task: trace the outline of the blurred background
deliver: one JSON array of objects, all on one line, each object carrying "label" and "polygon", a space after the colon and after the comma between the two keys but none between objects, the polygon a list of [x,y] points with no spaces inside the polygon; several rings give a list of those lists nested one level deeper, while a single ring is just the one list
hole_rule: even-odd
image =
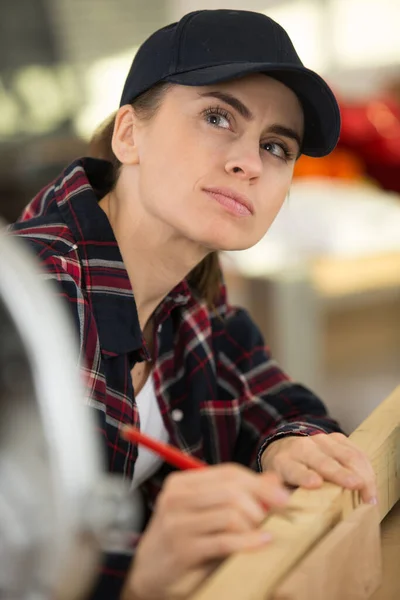
[{"label": "blurred background", "polygon": [[292,377],[314,388],[349,432],[400,382],[400,35],[400,0],[212,0],[0,0],[0,216],[12,222],[32,196],[74,158],[87,154],[87,145],[94,128],[117,108],[124,80],[136,49],[151,32],[193,10],[204,8],[230,8],[263,11],[286,27],[304,63],[322,74],[335,90],[342,108],[343,126],[339,147],[326,159],[299,159],[290,196],[267,236],[253,249],[240,253],[229,253],[222,258],[232,301],[248,308],[261,328],[277,360]]}]

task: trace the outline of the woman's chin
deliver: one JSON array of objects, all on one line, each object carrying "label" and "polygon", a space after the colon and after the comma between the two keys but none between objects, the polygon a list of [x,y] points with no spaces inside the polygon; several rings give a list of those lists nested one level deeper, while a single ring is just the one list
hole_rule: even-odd
[{"label": "woman's chin", "polygon": [[223,219],[213,219],[213,221],[203,222],[199,219],[197,221],[193,219],[190,225],[186,230],[186,237],[212,251],[235,251],[248,249],[256,244],[260,238],[260,232],[250,231],[249,225],[236,223],[235,224],[223,222]]},{"label": "woman's chin", "polygon": [[240,239],[227,236],[217,235],[211,237],[208,235],[208,239],[204,241],[204,246],[213,251],[236,251],[245,250],[255,245],[257,241],[245,239],[243,236]]}]

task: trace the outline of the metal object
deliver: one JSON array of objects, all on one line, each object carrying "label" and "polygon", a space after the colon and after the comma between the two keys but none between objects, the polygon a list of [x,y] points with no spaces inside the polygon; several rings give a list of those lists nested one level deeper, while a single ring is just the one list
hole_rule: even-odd
[{"label": "metal object", "polygon": [[131,518],[129,491],[121,478],[106,476],[102,455],[89,408],[85,407],[85,398],[79,375],[78,348],[68,316],[51,290],[52,282],[45,281],[35,259],[30,254],[23,240],[0,234],[0,598],[5,600],[76,599],[84,596],[94,578],[102,548],[112,542],[123,547]]}]

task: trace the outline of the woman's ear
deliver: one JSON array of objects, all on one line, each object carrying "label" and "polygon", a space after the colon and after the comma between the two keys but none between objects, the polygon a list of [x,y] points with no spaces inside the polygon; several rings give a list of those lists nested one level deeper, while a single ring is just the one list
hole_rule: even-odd
[{"label": "woman's ear", "polygon": [[112,140],[112,149],[114,154],[121,164],[129,164],[131,165],[139,163],[139,155],[137,146],[135,142],[135,132],[137,119],[135,115],[133,107],[130,105],[123,105],[118,111],[115,118],[115,122]]}]

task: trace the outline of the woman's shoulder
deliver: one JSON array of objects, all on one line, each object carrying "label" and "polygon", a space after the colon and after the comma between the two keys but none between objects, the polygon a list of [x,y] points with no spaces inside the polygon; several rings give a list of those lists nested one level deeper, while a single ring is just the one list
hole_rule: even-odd
[{"label": "woman's shoulder", "polygon": [[48,213],[45,215],[40,215],[24,220],[19,220],[7,227],[7,233],[23,239],[30,247],[33,252],[42,260],[52,257],[60,256],[64,256],[76,248],[74,237],[64,221],[55,213]]},{"label": "woman's shoulder", "polygon": [[41,268],[45,270],[46,277],[53,277],[58,279],[69,274],[78,286],[80,277],[76,277],[78,260],[76,242],[72,233],[58,211],[56,205],[52,206],[50,201],[46,211],[39,212],[34,205],[38,202],[37,197],[32,202],[32,206],[28,205],[18,220],[7,227],[6,234],[19,238],[22,244],[26,245],[32,254],[37,257]]},{"label": "woman's shoulder", "polygon": [[67,168],[59,177],[41,189],[25,207],[16,221],[7,227],[8,233],[25,239],[35,253],[39,255],[42,259],[51,255],[63,255],[71,251],[75,245],[75,239],[60,209],[60,201],[62,197],[59,191],[60,183],[68,170]]}]

